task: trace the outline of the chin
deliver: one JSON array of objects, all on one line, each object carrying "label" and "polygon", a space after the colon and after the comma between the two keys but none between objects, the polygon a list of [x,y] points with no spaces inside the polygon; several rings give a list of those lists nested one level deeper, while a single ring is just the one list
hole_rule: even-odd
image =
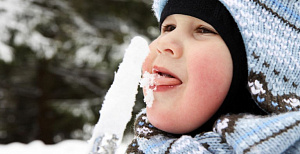
[{"label": "chin", "polygon": [[163,131],[173,134],[179,134],[177,135],[182,134],[187,134],[195,130],[197,128],[187,128],[183,127],[185,128],[179,127],[181,128],[177,127],[175,126],[177,125],[171,125],[171,126],[169,125],[164,127],[164,126],[159,127],[161,126],[156,127],[154,124],[153,124],[155,127]]},{"label": "chin", "polygon": [[149,121],[152,125],[158,129],[168,133],[175,134],[186,134],[191,132],[195,130],[199,127],[202,125],[198,126],[190,125],[183,124],[183,122],[177,119],[168,119],[168,118],[161,115],[151,113],[151,108],[149,112],[147,108],[147,117]]}]

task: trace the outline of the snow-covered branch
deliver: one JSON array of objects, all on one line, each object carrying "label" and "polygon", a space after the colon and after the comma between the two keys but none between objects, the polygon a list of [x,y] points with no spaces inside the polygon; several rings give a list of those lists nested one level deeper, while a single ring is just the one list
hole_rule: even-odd
[{"label": "snow-covered branch", "polygon": [[[0,60],[7,62],[13,61],[13,45],[25,45],[31,48],[36,54],[40,58],[50,59],[59,53],[60,50],[74,50],[79,53],[74,56],[76,63],[80,64],[85,62],[92,65],[102,60],[101,54],[99,50],[100,46],[106,46],[114,43],[111,39],[103,38],[94,27],[88,23],[71,8],[69,6],[67,2],[58,0],[53,0],[49,1],[43,0],[2,0],[0,3],[0,31],[1,35],[0,42]],[[89,53],[87,54],[79,54],[84,51]],[[51,33],[51,35],[47,35],[46,32]]]}]

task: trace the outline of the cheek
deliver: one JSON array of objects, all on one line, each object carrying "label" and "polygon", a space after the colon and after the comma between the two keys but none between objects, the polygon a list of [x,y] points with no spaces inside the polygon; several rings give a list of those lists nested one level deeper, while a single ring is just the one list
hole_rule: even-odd
[{"label": "cheek", "polygon": [[[188,75],[189,73],[188,80],[189,78],[187,93],[192,94],[194,101],[199,102],[196,104],[199,108],[204,107],[208,110],[211,110],[213,114],[219,107],[221,105],[227,94],[231,83],[232,77],[232,61],[228,50],[228,53],[222,54],[203,54],[193,55],[188,62]],[[218,53],[217,51],[214,53]],[[213,52],[215,51],[210,51]]]},{"label": "cheek", "polygon": [[221,58],[209,57],[202,57],[200,60],[195,58],[196,59],[191,61],[191,66],[188,71],[191,72],[189,78],[199,85],[203,88],[212,89],[218,89],[222,87],[226,87],[231,84],[232,72],[232,68],[231,64]]}]

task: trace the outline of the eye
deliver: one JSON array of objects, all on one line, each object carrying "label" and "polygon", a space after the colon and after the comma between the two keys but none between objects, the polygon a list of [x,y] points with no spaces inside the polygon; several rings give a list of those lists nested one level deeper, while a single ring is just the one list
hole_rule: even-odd
[{"label": "eye", "polygon": [[196,29],[197,34],[198,33],[205,34],[218,34],[218,33],[214,31],[216,30],[211,30],[210,28],[202,27],[202,26]]},{"label": "eye", "polygon": [[161,29],[162,33],[166,32],[170,32],[174,30],[176,27],[175,25],[163,25],[162,27],[162,31]]}]

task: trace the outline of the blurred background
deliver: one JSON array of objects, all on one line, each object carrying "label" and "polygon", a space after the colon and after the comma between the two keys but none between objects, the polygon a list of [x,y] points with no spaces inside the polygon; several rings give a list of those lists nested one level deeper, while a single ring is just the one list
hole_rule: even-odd
[{"label": "blurred background", "polygon": [[[6,144],[14,142],[28,143],[35,140],[40,140],[47,144],[52,144],[69,139],[88,140],[91,136],[93,128],[99,118],[99,112],[104,97],[113,80],[114,74],[131,39],[137,35],[142,35],[150,41],[159,34],[157,22],[151,10],[151,0],[0,0],[0,144]],[[133,116],[144,106],[141,94],[139,94],[135,105]],[[128,126],[126,133],[131,133],[132,121]]]}]

